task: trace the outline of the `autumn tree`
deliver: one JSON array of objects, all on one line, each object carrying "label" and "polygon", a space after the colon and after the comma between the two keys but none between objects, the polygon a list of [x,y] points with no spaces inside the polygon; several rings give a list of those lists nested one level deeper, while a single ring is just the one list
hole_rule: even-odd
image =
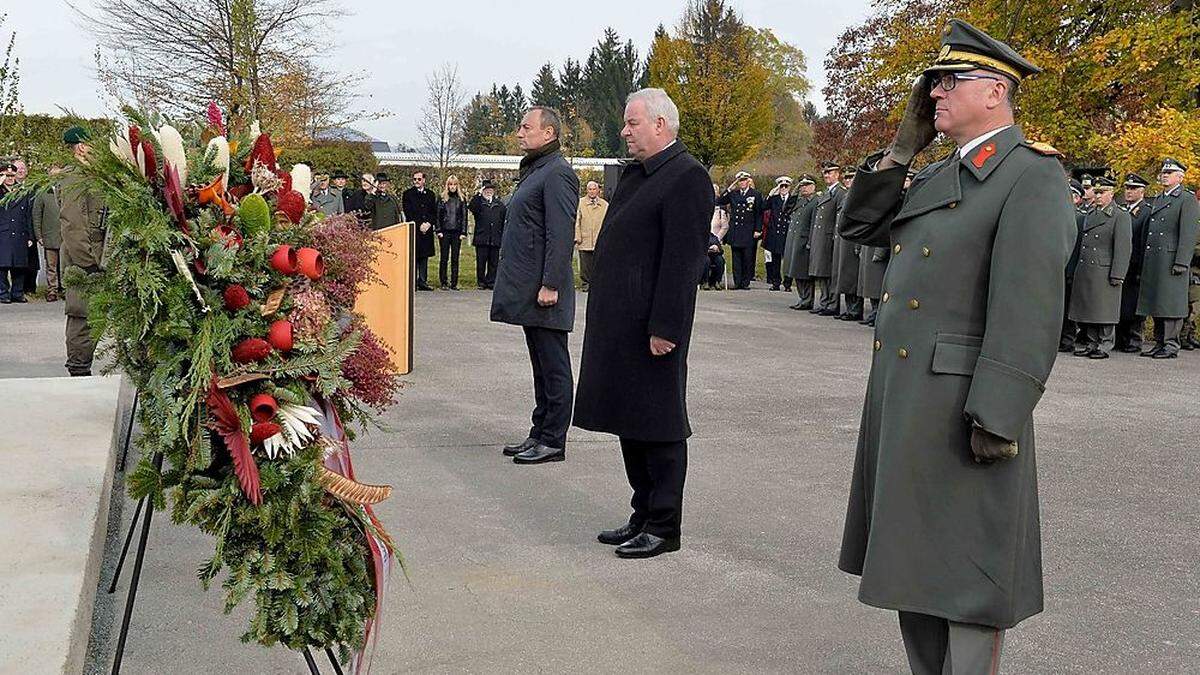
[{"label": "autumn tree", "polygon": [[774,123],[771,73],[755,57],[754,47],[756,35],[724,0],[690,0],[674,38],[664,29],[656,35],[647,67],[649,85],[665,89],[680,109],[681,122],[680,137],[691,152],[705,165],[732,165],[754,156],[771,136]]},{"label": "autumn tree", "polygon": [[1200,8],[1195,3],[1166,0],[1114,0],[1104,3],[1037,3],[1009,0],[965,1],[877,0],[869,18],[844,32],[826,60],[828,83],[824,90],[830,124],[818,126],[814,144],[848,162],[888,144],[913,79],[936,55],[942,28],[950,17],[960,17],[1008,43],[1045,71],[1020,85],[1018,117],[1028,137],[1050,143],[1065,153],[1068,164],[1112,166],[1114,172],[1153,171],[1164,153],[1186,162],[1200,161],[1200,114]]},{"label": "autumn tree", "polygon": [[781,158],[806,155],[811,139],[811,131],[809,123],[805,116],[804,103],[811,87],[806,75],[806,57],[800,49],[779,39],[770,29],[752,29],[753,35],[752,45],[756,61],[765,67],[769,75],[773,113],[773,122],[770,133],[759,153],[761,157]]}]

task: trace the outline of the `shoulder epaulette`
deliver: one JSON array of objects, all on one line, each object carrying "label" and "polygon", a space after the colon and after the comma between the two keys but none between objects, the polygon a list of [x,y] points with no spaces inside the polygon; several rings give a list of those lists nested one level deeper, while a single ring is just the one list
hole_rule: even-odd
[{"label": "shoulder epaulette", "polygon": [[1027,140],[1026,145],[1031,149],[1040,154],[1048,156],[1060,157],[1064,155],[1048,143],[1040,142],[1028,142]]}]

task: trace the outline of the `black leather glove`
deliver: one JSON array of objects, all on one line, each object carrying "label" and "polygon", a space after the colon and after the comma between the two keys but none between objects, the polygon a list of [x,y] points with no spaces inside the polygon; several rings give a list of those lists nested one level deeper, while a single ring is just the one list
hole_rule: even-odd
[{"label": "black leather glove", "polygon": [[922,73],[915,81],[907,103],[905,111],[888,154],[894,162],[904,165],[910,164],[914,156],[930,144],[938,134],[934,126],[935,101],[930,97],[929,76]]},{"label": "black leather glove", "polygon": [[1177,264],[1172,266],[1171,274],[1176,276],[1181,275],[1188,271],[1188,267],[1184,265],[1179,265]]},{"label": "black leather glove", "polygon": [[1120,286],[1123,284],[1123,280],[1119,279],[1111,279],[1110,277],[1109,283],[1110,281],[1110,285],[1115,287]]},{"label": "black leather glove", "polygon": [[971,447],[976,463],[991,463],[998,460],[1010,459],[1018,454],[1018,443],[1010,442],[979,427],[973,427],[971,438]]}]

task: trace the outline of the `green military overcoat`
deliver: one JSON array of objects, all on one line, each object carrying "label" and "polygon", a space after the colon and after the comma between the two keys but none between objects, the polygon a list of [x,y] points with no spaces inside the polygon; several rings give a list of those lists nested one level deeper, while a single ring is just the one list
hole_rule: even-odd
[{"label": "green military overcoat", "polygon": [[[1064,270],[1076,232],[1065,173],[1051,149],[1035,150],[1014,125],[998,133],[961,162],[956,154],[921,171],[905,196],[906,167],[859,170],[844,209],[840,232],[853,243],[892,247],[873,344],[872,363],[861,422],[839,568],[861,576],[859,599],[872,606],[930,614],[954,621],[1006,628],[1043,609],[1038,497],[1032,416],[1055,360],[1064,302]],[[970,446],[972,424],[1020,445],[1017,457],[990,464],[975,463]]]},{"label": "green military overcoat", "polygon": [[809,269],[811,228],[812,224],[812,214],[816,204],[816,195],[806,198],[799,195],[796,207],[792,211],[790,225],[786,239],[781,271],[784,276],[799,280],[810,280]]},{"label": "green military overcoat", "polygon": [[809,276],[816,278],[831,278],[833,271],[833,264],[835,233],[838,214],[841,210],[845,197],[846,190],[839,182],[816,196],[810,232]]},{"label": "green military overcoat", "polygon": [[1097,324],[1116,324],[1120,321],[1122,287],[1111,282],[1123,282],[1128,272],[1132,245],[1132,221],[1129,213],[1111,203],[1106,208],[1092,210],[1086,217],[1080,239],[1080,255],[1071,286],[1068,317],[1072,321]]},{"label": "green military overcoat", "polygon": [[890,253],[890,249],[886,246],[879,247],[864,247],[860,253],[860,263],[858,295],[865,298],[877,299],[881,297],[884,276],[887,268]]},{"label": "green military overcoat", "polygon": [[1189,273],[1174,274],[1172,268],[1176,265],[1190,266],[1200,221],[1200,210],[1195,195],[1180,185],[1154,199],[1147,230],[1138,307],[1138,315],[1160,318],[1185,318],[1188,314],[1188,297]]},{"label": "green military overcoat", "polygon": [[61,246],[61,235],[58,197],[53,188],[47,188],[38,192],[34,199],[33,221],[35,234],[45,249],[58,250]]},{"label": "green military overcoat", "polygon": [[[59,219],[61,236],[60,257],[60,268],[64,273],[71,267],[77,267],[89,273],[99,273],[105,261],[105,237],[104,206],[102,198],[87,189],[83,178],[73,169],[68,169],[62,176],[57,186],[60,204]],[[65,291],[65,314],[69,316],[87,317],[87,300],[77,289],[68,286]]]}]

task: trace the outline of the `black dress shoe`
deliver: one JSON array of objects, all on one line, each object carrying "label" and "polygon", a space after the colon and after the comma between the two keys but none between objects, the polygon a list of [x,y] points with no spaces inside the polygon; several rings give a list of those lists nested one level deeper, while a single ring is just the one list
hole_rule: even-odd
[{"label": "black dress shoe", "polygon": [[797,303],[792,305],[791,306],[790,304],[789,309],[795,310],[799,310],[800,309],[800,305],[801,304]]},{"label": "black dress shoe", "polygon": [[1190,340],[1186,340],[1181,342],[1181,349],[1185,350],[1190,351],[1194,350],[1196,348]]},{"label": "black dress shoe", "polygon": [[1080,357],[1086,357],[1090,355],[1093,350],[1090,348],[1081,348],[1073,351],[1073,356]]},{"label": "black dress shoe", "polygon": [[16,297],[12,298],[12,302],[15,303],[19,303],[23,304],[28,302],[27,298],[23,296],[19,296],[21,297]]},{"label": "black dress shoe", "polygon": [[679,537],[665,539],[649,533],[643,532],[617,547],[614,552],[618,557],[632,559],[652,557],[666,553],[678,551],[680,547],[680,541]]},{"label": "black dress shoe", "polygon": [[1074,346],[1064,346],[1060,345],[1057,352],[1064,353],[1074,352]]},{"label": "black dress shoe", "polygon": [[1095,349],[1090,351],[1087,355],[1089,359],[1099,360],[1100,359],[1106,359],[1110,357],[1109,353],[1099,349]]},{"label": "black dress shoe", "polygon": [[539,443],[512,457],[515,464],[537,464],[549,462],[565,461],[565,449],[554,449]]},{"label": "black dress shoe", "polygon": [[817,312],[818,316],[832,317],[836,317],[840,314],[835,310],[826,309],[822,309]]},{"label": "black dress shoe", "polygon": [[1157,346],[1147,351],[1141,352],[1140,355],[1142,357],[1155,357],[1159,352],[1163,350],[1163,347]]},{"label": "black dress shoe", "polygon": [[532,438],[527,438],[519,444],[507,446],[503,449],[503,454],[506,456],[514,456],[523,452],[537,445],[538,441]]},{"label": "black dress shoe", "polygon": [[597,540],[601,543],[609,545],[622,545],[640,534],[641,530],[628,523],[615,529],[602,531],[597,535]]},{"label": "black dress shoe", "polygon": [[812,311],[813,307],[811,303],[805,303],[798,306],[797,309],[800,311]]},{"label": "black dress shoe", "polygon": [[780,291],[780,287],[777,285],[771,285],[769,289],[769,291],[771,291],[775,292]]},{"label": "black dress shoe", "polygon": [[1125,353],[1138,353],[1142,350],[1139,346],[1127,345],[1122,347],[1118,348],[1118,351]]},{"label": "black dress shoe", "polygon": [[1153,354],[1152,358],[1157,359],[1172,359],[1178,357],[1177,351],[1170,350],[1166,348],[1162,348]]}]

